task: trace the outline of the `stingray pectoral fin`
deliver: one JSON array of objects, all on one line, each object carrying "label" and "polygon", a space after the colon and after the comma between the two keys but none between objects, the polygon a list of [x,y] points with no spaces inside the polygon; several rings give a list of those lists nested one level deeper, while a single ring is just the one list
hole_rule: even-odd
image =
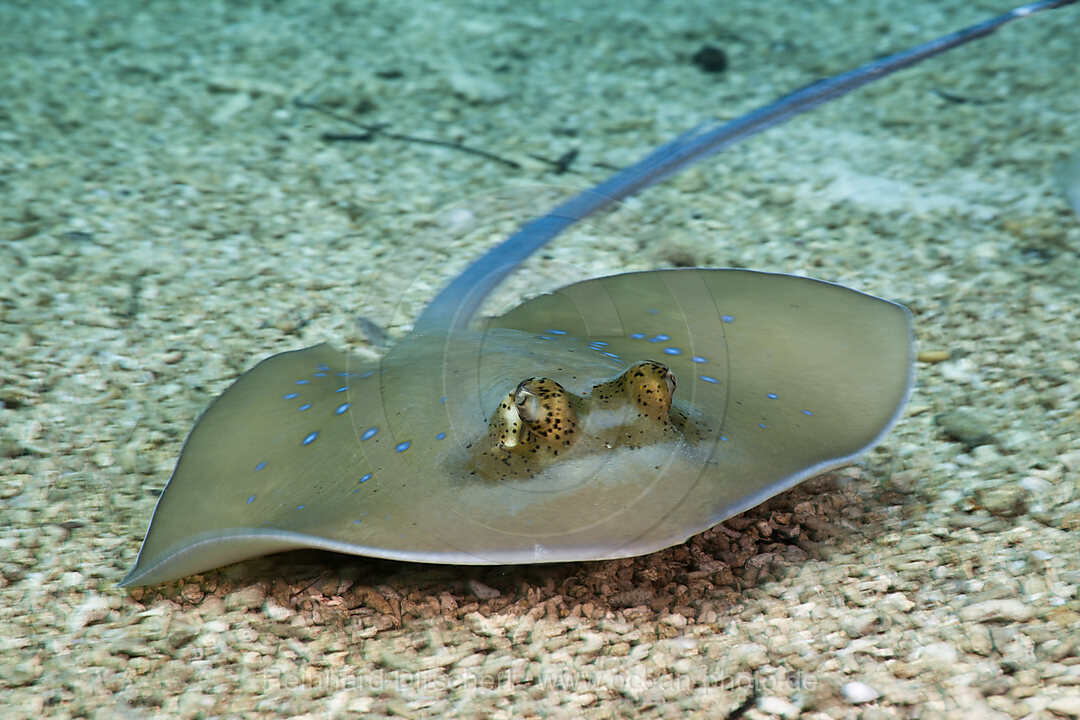
[{"label": "stingray pectoral fin", "polygon": [[141,553],[139,559],[118,586],[147,585],[154,584],[261,556],[294,549],[313,547],[311,539],[262,528],[246,528],[238,527],[217,531],[208,531],[184,537],[155,555],[144,560]]},{"label": "stingray pectoral fin", "polygon": [[850,461],[877,443],[896,421],[910,393],[913,378],[914,343],[911,313],[903,306],[830,283],[800,277],[743,270],[686,269],[625,274],[585,281],[530,300],[486,325],[580,338],[594,351],[629,363],[645,359],[659,361],[671,369],[677,381],[674,403],[708,430],[696,443],[706,460],[696,473],[666,473],[661,482],[670,492],[652,496],[657,524],[645,532],[636,548],[675,543],[818,473]]},{"label": "stingray pectoral fin", "polygon": [[150,584],[257,556],[298,547],[318,547],[321,541],[310,536],[311,514],[297,508],[319,512],[320,499],[336,484],[354,482],[365,471],[350,406],[364,396],[364,382],[371,382],[376,368],[363,365],[325,344],[268,358],[243,375],[208,407],[189,435],[174,472],[157,505],[136,563],[120,585]]},{"label": "stingray pectoral fin", "polygon": [[[837,444],[856,449],[876,438],[894,422],[911,389],[914,364],[914,337],[911,313],[901,305],[831,283],[803,277],[746,270],[691,268],[623,274],[587,280],[528,301],[502,316],[487,320],[487,328],[511,328],[539,333],[558,333],[580,338],[598,351],[629,363],[648,358],[671,368],[678,382],[678,396],[706,410],[715,418],[729,424],[731,415],[772,417],[780,407],[792,408],[800,402],[812,414],[814,406],[828,414],[835,430],[831,436]],[[785,442],[800,440],[790,435]]]}]

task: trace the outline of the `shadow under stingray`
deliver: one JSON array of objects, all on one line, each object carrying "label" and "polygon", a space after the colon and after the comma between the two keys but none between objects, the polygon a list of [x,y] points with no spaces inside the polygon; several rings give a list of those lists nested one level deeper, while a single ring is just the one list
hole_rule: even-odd
[{"label": "shadow under stingray", "polygon": [[433,565],[348,556],[319,550],[300,550],[255,559],[155,587],[134,589],[144,604],[162,598],[190,606],[252,586],[260,586],[275,603],[301,613],[317,614],[319,623],[376,625],[381,628],[421,627],[438,620],[457,622],[471,612],[535,614],[537,608],[553,619],[575,614],[595,619],[610,617],[650,619],[677,612],[691,622],[715,622],[738,611],[743,602],[761,594],[761,586],[800,571],[813,561],[826,561],[854,543],[874,542],[906,501],[901,493],[866,479],[849,480],[834,472],[806,482],[677,545],[645,556],[604,561],[498,566]]}]

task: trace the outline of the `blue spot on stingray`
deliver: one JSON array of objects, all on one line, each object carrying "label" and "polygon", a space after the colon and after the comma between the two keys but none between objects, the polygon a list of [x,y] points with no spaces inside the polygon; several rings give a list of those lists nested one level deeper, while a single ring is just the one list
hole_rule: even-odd
[{"label": "blue spot on stingray", "polygon": [[646,311],[650,314],[657,314],[660,312],[656,309],[650,309]]},{"label": "blue spot on stingray", "polygon": [[549,337],[551,336],[538,335],[537,338],[540,339],[551,341],[552,341],[556,338]]},{"label": "blue spot on stingray", "polygon": [[725,323],[730,323],[734,322],[735,318],[734,316],[730,315],[723,315],[722,317],[721,315],[721,320]]},{"label": "blue spot on stingray", "polygon": [[307,506],[305,505],[299,505],[298,507],[297,505],[297,510],[301,510],[305,508]]},{"label": "blue spot on stingray", "polygon": [[775,393],[768,393],[766,398],[773,399],[777,399],[778,395]]},{"label": "blue spot on stingray", "polygon": [[395,450],[400,453],[403,452],[409,448],[411,444],[411,441],[405,441],[400,443],[395,446]]},{"label": "blue spot on stingray", "polygon": [[304,411],[311,408],[313,404],[307,403],[303,405],[301,405],[298,409],[298,411]]},{"label": "blue spot on stingray", "polygon": [[299,393],[295,392],[291,392],[284,395],[283,394],[283,399],[294,399],[298,397],[299,397]]},{"label": "blue spot on stingray", "polygon": [[371,370],[361,374],[357,377],[364,378],[366,378],[371,376],[371,375],[375,374],[375,370]]},{"label": "blue spot on stingray", "polygon": [[335,414],[338,415],[344,414],[348,409],[350,404],[347,402],[335,408]]},{"label": "blue spot on stingray", "polygon": [[715,378],[710,376],[704,375],[699,375],[700,379],[706,382],[714,384],[718,384],[720,382]]},{"label": "blue spot on stingray", "polygon": [[646,337],[644,333],[636,332],[629,335],[633,339],[642,339]]},{"label": "blue spot on stingray", "polygon": [[336,389],[335,392],[338,393],[345,392],[349,390],[349,385],[345,385]]},{"label": "blue spot on stingray", "polygon": [[670,336],[665,334],[659,334],[649,339],[650,344],[651,343],[661,342],[665,341],[670,340]]},{"label": "blue spot on stingray", "polygon": [[322,377],[327,377],[327,373],[325,372],[316,372],[312,374],[315,377],[324,378]]},{"label": "blue spot on stingray", "polygon": [[255,494],[252,494],[247,500],[247,504],[251,504],[255,499]]},{"label": "blue spot on stingray", "polygon": [[363,521],[361,519],[357,519],[353,521],[353,524],[359,524]]},{"label": "blue spot on stingray", "polygon": [[444,395],[440,400],[439,402],[442,404],[445,404],[447,398]]},{"label": "blue spot on stingray", "polygon": [[598,341],[593,341],[589,343],[589,344],[594,347],[604,347],[608,346],[608,342]]},{"label": "blue spot on stingray", "polygon": [[663,349],[663,353],[670,355],[680,355],[682,351],[676,347],[667,347]]},{"label": "blue spot on stingray", "polygon": [[614,353],[605,351],[603,351],[599,354],[618,360],[622,359],[620,357],[620,356]]},{"label": "blue spot on stingray", "polygon": [[359,483],[363,483],[367,481],[372,477],[372,474],[373,473],[369,472],[365,474],[359,479]]},{"label": "blue spot on stingray", "polygon": [[444,432],[440,432],[435,436],[437,440],[441,440],[446,438],[446,433]]},{"label": "blue spot on stingray", "polygon": [[812,416],[813,414],[811,411],[807,410],[803,410],[802,413],[807,416]]},{"label": "blue spot on stingray", "polygon": [[554,329],[548,329],[547,332],[552,334],[555,335],[567,335],[567,331]]},{"label": "blue spot on stingray", "polygon": [[329,365],[324,364],[320,364],[316,366],[316,370],[324,372],[328,372],[330,369]]},{"label": "blue spot on stingray", "polygon": [[336,376],[341,377],[349,377],[350,375],[351,374],[345,371],[341,371],[341,372],[336,373]]},{"label": "blue spot on stingray", "polygon": [[266,461],[262,461],[258,463],[254,466],[254,471],[259,471],[263,469],[267,466],[267,462]]},{"label": "blue spot on stingray", "polygon": [[694,356],[691,358],[693,363],[706,363],[708,359],[702,356]]},{"label": "blue spot on stingray", "polygon": [[318,431],[313,431],[306,436],[302,441],[302,445],[306,446],[312,443],[318,436]]},{"label": "blue spot on stingray", "polygon": [[760,423],[759,422],[758,427],[763,429],[767,429],[767,427],[764,423]]},{"label": "blue spot on stingray", "polygon": [[311,382],[310,381],[306,379],[302,379],[294,382],[294,384],[301,385],[309,384]]},{"label": "blue spot on stingray", "polygon": [[361,438],[363,440],[367,440],[375,436],[378,431],[378,427],[372,427],[364,432]]},{"label": "blue spot on stingray", "polygon": [[728,442],[728,438],[725,436],[721,436],[721,440],[724,442]]}]

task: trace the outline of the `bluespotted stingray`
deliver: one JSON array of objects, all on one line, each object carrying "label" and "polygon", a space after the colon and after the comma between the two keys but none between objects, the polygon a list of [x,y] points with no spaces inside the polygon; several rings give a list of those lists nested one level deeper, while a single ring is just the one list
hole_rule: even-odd
[{"label": "bluespotted stingray", "polygon": [[595,560],[639,555],[674,545],[814,475],[851,461],[875,445],[897,420],[911,389],[914,365],[912,315],[898,304],[819,280],[744,270],[699,268],[629,273],[587,280],[527,301],[498,318],[478,318],[479,304],[516,265],[567,226],[751,134],[902,67],[989,33],[1005,22],[1064,2],[1048,2],[1025,8],[795,92],[733,123],[686,133],[600,185],[534,221],[469,267],[428,305],[410,333],[377,362],[361,361],[325,344],[270,357],[243,375],[205,410],[187,440],[172,476],[160,499],[137,560],[121,585],[156,583],[270,553],[301,548],[428,563],[492,564]]}]

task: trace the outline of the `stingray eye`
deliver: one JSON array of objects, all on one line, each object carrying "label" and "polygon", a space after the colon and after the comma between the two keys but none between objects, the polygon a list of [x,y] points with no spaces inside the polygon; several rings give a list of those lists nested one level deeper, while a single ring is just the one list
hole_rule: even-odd
[{"label": "stingray eye", "polygon": [[520,416],[523,421],[527,423],[534,424],[541,418],[542,410],[539,396],[534,392],[525,386],[525,382],[520,383],[515,392],[514,400]]},{"label": "stingray eye", "polygon": [[669,370],[665,370],[664,378],[666,382],[668,390],[669,395],[673,395],[675,391],[676,387],[676,379],[674,374]]}]

